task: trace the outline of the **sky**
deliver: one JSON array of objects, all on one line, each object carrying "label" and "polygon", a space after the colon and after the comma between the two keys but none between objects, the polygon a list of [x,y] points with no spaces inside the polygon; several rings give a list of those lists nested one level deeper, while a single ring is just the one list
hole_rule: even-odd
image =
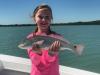
[{"label": "sky", "polygon": [[100,0],[0,0],[0,24],[2,25],[17,24],[33,24],[34,22],[31,17],[33,12],[37,5],[38,6],[40,4],[47,4],[52,8],[53,14],[53,23],[66,23],[71,22],[86,21],[100,20]]}]

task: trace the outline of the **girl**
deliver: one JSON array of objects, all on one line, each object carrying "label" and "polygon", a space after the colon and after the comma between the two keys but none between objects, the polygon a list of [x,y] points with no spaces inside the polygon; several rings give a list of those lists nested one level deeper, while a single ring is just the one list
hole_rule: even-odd
[{"label": "girl", "polygon": [[[60,42],[58,41],[54,41],[53,43],[48,50],[44,50],[39,48],[37,44],[35,45],[32,46],[34,47],[27,49],[29,57],[31,60],[32,64],[31,71],[31,75],[59,75],[59,63],[58,59],[59,61],[58,55],[58,51],[60,47]],[[63,37],[59,34],[58,34],[50,29],[50,25],[53,18],[52,13],[52,12],[51,8],[47,5],[40,5],[34,10],[33,15],[32,17],[35,22],[37,26],[36,30],[27,36],[28,39],[31,39],[33,36],[38,35],[42,35],[40,34],[45,35],[59,37]]]}]

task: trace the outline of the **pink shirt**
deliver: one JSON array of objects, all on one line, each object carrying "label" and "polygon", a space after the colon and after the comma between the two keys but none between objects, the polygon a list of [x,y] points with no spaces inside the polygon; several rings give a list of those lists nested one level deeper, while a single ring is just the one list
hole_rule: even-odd
[{"label": "pink shirt", "polygon": [[59,72],[59,65],[58,58],[58,54],[53,55],[55,56],[51,56],[48,54],[48,50],[42,50],[42,55],[38,55],[37,53],[33,52],[31,48],[27,50],[28,52],[29,57],[31,60],[32,64],[31,71],[31,75],[60,75]]}]

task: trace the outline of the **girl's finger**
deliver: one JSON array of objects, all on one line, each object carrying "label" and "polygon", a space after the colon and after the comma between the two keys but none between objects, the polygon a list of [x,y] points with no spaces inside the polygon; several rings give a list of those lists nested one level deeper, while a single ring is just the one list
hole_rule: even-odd
[{"label": "girl's finger", "polygon": [[37,36],[36,35],[36,33],[33,33],[33,37]]},{"label": "girl's finger", "polygon": [[60,47],[60,42],[58,41],[56,41],[51,45],[50,50],[54,51],[58,51]]},{"label": "girl's finger", "polygon": [[58,41],[56,41],[55,46],[55,50],[58,51],[60,47],[60,42]]},{"label": "girl's finger", "polygon": [[39,49],[39,45],[38,44],[34,44],[32,47],[33,50],[38,50]]}]

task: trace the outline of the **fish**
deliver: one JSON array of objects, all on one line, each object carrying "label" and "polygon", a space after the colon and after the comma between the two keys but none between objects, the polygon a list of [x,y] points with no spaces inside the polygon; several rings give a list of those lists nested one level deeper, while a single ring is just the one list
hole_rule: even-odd
[{"label": "fish", "polygon": [[67,50],[75,53],[79,55],[81,55],[84,49],[84,46],[81,44],[73,44],[69,42],[69,41],[64,38],[62,38],[51,36],[41,35],[37,35],[32,38],[30,39],[25,38],[22,42],[21,40],[21,43],[17,46],[21,49],[23,49],[27,50],[29,48],[33,48],[31,47],[35,44],[37,44],[39,48],[41,48],[45,50],[49,50],[48,49],[54,41],[59,41],[61,44],[61,46],[59,50],[62,51]]}]

